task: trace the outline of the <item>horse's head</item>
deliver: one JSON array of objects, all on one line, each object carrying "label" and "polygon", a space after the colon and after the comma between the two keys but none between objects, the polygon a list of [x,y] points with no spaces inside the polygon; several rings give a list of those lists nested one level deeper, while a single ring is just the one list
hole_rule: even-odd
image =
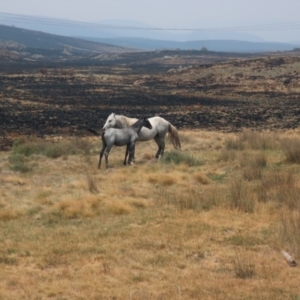
[{"label": "horse's head", "polygon": [[115,113],[111,113],[107,119],[103,127],[103,129],[114,128],[116,127],[117,123],[116,115]]}]

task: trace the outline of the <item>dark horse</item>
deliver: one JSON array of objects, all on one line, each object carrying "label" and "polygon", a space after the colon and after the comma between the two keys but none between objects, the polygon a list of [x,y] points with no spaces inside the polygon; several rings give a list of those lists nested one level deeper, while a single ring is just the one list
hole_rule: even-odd
[{"label": "dark horse", "polygon": [[[101,134],[102,138],[102,149],[100,152],[100,156],[98,166],[99,170],[101,167],[101,161],[104,153],[106,164],[106,168],[108,168],[108,156],[111,149],[113,145],[120,146],[127,146],[126,149],[125,158],[123,164],[126,165],[126,159],[129,153],[128,161],[127,163],[130,164],[134,161],[134,153],[136,140],[138,139],[138,135],[140,131],[143,126],[149,129],[152,129],[152,126],[147,118],[143,118],[128,127],[119,129],[115,128],[111,128],[105,129],[103,133]],[[87,129],[91,132],[97,135],[101,135],[95,131],[91,129]]]}]

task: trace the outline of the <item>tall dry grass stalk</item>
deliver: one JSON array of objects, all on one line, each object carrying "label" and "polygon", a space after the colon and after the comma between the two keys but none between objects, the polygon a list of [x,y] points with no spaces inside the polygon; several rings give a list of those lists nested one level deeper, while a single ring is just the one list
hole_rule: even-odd
[{"label": "tall dry grass stalk", "polygon": [[293,137],[295,138],[284,138],[282,141],[282,147],[284,151],[287,163],[300,163],[300,138],[298,137],[299,138]]},{"label": "tall dry grass stalk", "polygon": [[271,173],[265,173],[262,179],[257,186],[257,190],[258,200],[262,202],[273,201],[277,203],[282,206],[285,206],[291,209],[296,209],[300,207],[300,203],[299,198],[300,187],[297,185],[294,172],[290,171],[275,171]]},{"label": "tall dry grass stalk", "polygon": [[258,132],[251,130],[244,130],[242,133],[235,137],[228,138],[225,142],[225,146],[227,150],[242,150],[246,149],[257,150],[275,150],[280,148],[280,140],[279,136],[275,135],[274,133],[262,132]]},{"label": "tall dry grass stalk", "polygon": [[267,163],[267,159],[265,154],[261,152],[259,153],[254,154],[244,153],[246,154],[242,156],[241,163],[242,168],[243,166],[243,171],[242,169],[244,179],[245,179],[249,181],[254,180],[261,179],[263,174],[263,169],[266,167]]},{"label": "tall dry grass stalk", "polygon": [[243,143],[247,145],[246,147],[254,150],[274,150],[279,148],[279,144],[278,135],[277,137],[274,133],[262,132],[256,132],[252,130],[244,130],[240,136],[240,142]]},{"label": "tall dry grass stalk", "polygon": [[252,193],[250,192],[249,188],[246,184],[241,178],[238,178],[233,180],[230,184],[229,189],[229,201],[230,207],[248,213],[252,213],[254,212],[255,204],[255,200]]}]

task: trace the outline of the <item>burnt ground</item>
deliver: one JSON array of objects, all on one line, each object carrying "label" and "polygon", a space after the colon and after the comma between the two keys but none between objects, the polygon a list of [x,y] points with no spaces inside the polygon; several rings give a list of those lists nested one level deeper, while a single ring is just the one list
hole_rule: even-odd
[{"label": "burnt ground", "polygon": [[33,135],[42,137],[46,135],[68,135],[81,136],[88,135],[86,129],[90,127],[96,129],[102,127],[108,115],[112,112],[134,117],[160,115],[168,120],[179,129],[185,128],[228,131],[237,131],[244,128],[257,129],[287,129],[300,127],[300,108],[299,104],[300,78],[297,73],[300,72],[300,60],[298,56],[290,53],[272,56],[252,57],[238,57],[203,54],[199,53],[177,54],[166,58],[164,53],[154,54],[128,54],[113,60],[96,60],[94,56],[84,60],[69,61],[57,63],[53,62],[3,62],[0,77],[0,120],[1,148],[6,150],[17,135]]}]

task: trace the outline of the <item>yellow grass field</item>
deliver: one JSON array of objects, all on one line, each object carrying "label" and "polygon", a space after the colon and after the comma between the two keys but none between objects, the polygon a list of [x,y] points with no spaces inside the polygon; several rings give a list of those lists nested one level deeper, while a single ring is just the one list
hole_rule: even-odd
[{"label": "yellow grass field", "polygon": [[109,157],[110,167],[107,171],[103,161],[101,170],[97,169],[100,140],[93,137],[61,140],[56,142],[48,142],[20,136],[11,152],[0,152],[0,299],[212,299],[300,299],[299,266],[291,267],[280,251],[285,250],[298,262],[300,257],[300,131],[262,132],[245,131],[237,134],[196,130],[190,131],[180,131],[182,151],[175,151],[168,141],[164,158],[158,161],[154,159],[156,144],[152,141],[136,144],[136,165],[122,166],[125,148],[113,147]]}]

